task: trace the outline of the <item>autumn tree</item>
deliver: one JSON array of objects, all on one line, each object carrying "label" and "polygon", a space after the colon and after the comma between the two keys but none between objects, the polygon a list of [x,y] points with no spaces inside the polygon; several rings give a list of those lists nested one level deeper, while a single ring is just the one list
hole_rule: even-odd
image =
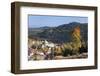
[{"label": "autumn tree", "polygon": [[78,53],[79,51],[80,46],[81,48],[81,31],[79,26],[78,26],[74,28],[72,32],[72,41],[73,45],[72,43],[73,51],[74,53]]}]

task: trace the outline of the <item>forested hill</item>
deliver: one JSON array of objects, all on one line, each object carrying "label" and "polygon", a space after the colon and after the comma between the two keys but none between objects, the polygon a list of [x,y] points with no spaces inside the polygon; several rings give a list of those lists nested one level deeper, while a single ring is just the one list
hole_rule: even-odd
[{"label": "forested hill", "polygon": [[87,23],[83,23],[74,22],[67,24],[63,24],[56,27],[48,27],[48,26],[36,28],[29,28],[28,31],[28,36],[31,38],[46,39],[55,43],[57,43],[70,42],[71,40],[71,33],[74,28],[78,26],[80,27],[82,39],[86,41],[87,41],[88,31],[88,24]]}]

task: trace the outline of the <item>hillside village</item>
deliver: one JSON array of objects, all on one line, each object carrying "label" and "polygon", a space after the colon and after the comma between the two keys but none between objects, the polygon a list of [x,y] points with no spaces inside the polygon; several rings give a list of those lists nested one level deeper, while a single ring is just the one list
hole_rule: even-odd
[{"label": "hillside village", "polygon": [[80,27],[75,27],[73,30],[71,36],[72,34],[72,40],[70,42],[60,43],[56,43],[44,38],[39,38],[35,37],[31,38],[28,38],[28,60],[52,60],[63,59],[67,59],[82,58],[86,58],[88,57],[87,53],[87,49],[88,49],[86,44],[88,44],[83,40],[81,40]]}]

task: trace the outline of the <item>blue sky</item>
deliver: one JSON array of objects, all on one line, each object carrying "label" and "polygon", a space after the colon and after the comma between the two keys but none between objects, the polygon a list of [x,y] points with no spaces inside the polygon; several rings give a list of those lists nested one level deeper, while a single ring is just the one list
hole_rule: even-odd
[{"label": "blue sky", "polygon": [[40,15],[29,15],[28,18],[28,27],[31,28],[36,28],[46,26],[53,27],[58,26],[62,24],[67,24],[71,22],[77,22],[84,23],[88,23],[88,18],[86,17],[70,16],[54,16]]}]

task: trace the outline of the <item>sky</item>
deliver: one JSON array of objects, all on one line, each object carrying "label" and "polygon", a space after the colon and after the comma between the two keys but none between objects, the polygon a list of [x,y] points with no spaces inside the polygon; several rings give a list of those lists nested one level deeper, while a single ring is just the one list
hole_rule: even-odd
[{"label": "sky", "polygon": [[73,22],[86,23],[88,23],[88,18],[86,17],[70,16],[54,16],[40,15],[29,15],[28,18],[28,27],[31,28],[35,28],[47,26],[52,27],[58,26],[63,24],[67,24]]}]

